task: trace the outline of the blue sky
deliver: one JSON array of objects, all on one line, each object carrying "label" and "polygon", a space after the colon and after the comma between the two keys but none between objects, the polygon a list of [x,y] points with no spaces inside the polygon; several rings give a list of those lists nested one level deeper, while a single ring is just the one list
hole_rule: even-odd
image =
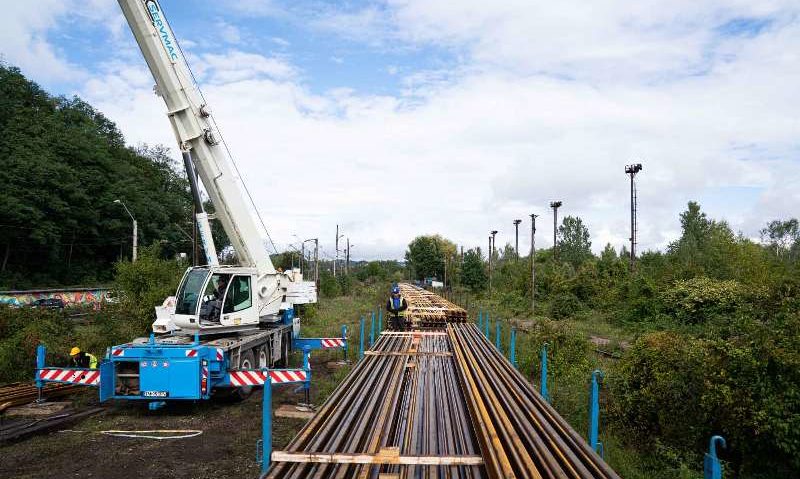
[{"label": "blue sky", "polygon": [[[641,162],[645,168],[639,179],[641,248],[663,248],[679,234],[678,215],[689,200],[699,200],[712,217],[729,221],[734,229],[755,239],[766,220],[796,216],[800,206],[800,151],[798,145],[800,98],[800,5],[790,0],[639,1],[567,1],[556,4],[510,0],[505,2],[396,0],[361,2],[234,0],[224,2],[163,0],[162,4],[209,101],[271,233],[279,244],[294,242],[293,235],[321,238],[325,253],[331,252],[336,223],[354,240],[354,257],[401,258],[407,242],[417,234],[440,233],[467,247],[482,245],[489,229],[500,229],[499,244],[512,241],[512,219],[547,213],[550,199],[564,200],[563,214],[580,215],[591,230],[595,251],[608,243],[621,248],[628,236],[626,163]],[[54,94],[80,94],[119,125],[129,143],[175,143],[160,100],[151,93],[152,80],[115,1],[40,0],[35,9],[9,0],[0,19],[0,55]],[[549,235],[543,233],[536,243],[547,248]],[[412,216],[407,207],[410,198],[419,206]]]}]

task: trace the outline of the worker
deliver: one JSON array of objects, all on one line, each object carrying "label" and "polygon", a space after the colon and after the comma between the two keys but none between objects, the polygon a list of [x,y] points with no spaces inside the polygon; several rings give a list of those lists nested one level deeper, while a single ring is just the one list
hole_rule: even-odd
[{"label": "worker", "polygon": [[408,304],[405,298],[401,295],[399,287],[395,285],[391,290],[391,294],[386,304],[387,313],[390,317],[391,321],[390,325],[391,329],[398,330],[403,330],[405,327],[405,312],[408,308]]},{"label": "worker", "polygon": [[90,353],[81,351],[79,347],[76,346],[71,349],[70,354],[73,363],[75,367],[82,368],[97,369],[98,361],[96,357]]},{"label": "worker", "polygon": [[222,303],[230,277],[228,274],[214,274],[208,284],[199,315],[201,322],[210,321],[208,322],[219,323],[222,307]]}]

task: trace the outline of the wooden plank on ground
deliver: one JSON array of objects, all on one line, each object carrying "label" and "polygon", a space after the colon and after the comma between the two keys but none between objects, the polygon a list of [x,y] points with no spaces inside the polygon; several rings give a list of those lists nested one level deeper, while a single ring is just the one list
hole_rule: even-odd
[{"label": "wooden plank on ground", "polygon": [[284,451],[274,451],[271,456],[272,462],[315,463],[361,464],[421,465],[432,466],[475,466],[484,464],[481,456],[474,455],[468,456],[412,456],[396,455],[383,451],[378,454],[318,453],[299,453]]}]

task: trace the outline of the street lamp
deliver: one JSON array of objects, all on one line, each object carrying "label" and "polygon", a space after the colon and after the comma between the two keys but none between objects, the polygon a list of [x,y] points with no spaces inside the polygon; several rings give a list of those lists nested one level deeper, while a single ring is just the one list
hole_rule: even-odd
[{"label": "street lamp", "polygon": [[132,258],[132,262],[135,262],[137,260],[138,238],[138,225],[137,221],[132,214],[125,204],[125,203],[118,199],[116,199],[112,202],[114,203],[122,205],[125,210],[129,215],[132,220],[133,224],[133,241]]},{"label": "street lamp", "polygon": [[514,219],[513,223],[515,227],[515,246],[516,260],[518,260],[520,255],[519,254],[519,224],[523,221],[519,219]]}]

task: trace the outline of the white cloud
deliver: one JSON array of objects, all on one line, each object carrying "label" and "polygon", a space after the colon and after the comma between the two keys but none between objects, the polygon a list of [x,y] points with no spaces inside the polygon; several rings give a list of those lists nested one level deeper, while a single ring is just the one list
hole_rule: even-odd
[{"label": "white cloud", "polygon": [[207,75],[206,80],[210,83],[223,83],[247,80],[265,76],[278,80],[284,80],[294,77],[297,73],[294,67],[280,58],[263,56],[259,54],[249,53],[237,50],[231,50],[224,53],[214,54],[202,54],[195,70],[202,77]]},{"label": "white cloud", "polygon": [[220,37],[224,41],[231,44],[237,44],[241,43],[242,39],[240,30],[236,26],[221,20],[215,23],[215,31]]},{"label": "white cloud", "polygon": [[[277,244],[295,241],[291,235],[318,236],[330,252],[337,222],[356,245],[354,257],[401,257],[405,245],[417,234],[439,232],[468,247],[483,246],[489,229],[500,229],[498,244],[513,242],[513,219],[541,213],[537,245],[551,245],[550,199],[564,200],[560,214],[580,214],[591,230],[596,251],[608,241],[620,248],[628,238],[628,181],[623,166],[634,161],[645,164],[639,179],[641,247],[661,248],[678,234],[678,214],[688,200],[739,187],[755,188],[757,200],[720,209],[718,214],[752,237],[767,219],[796,215],[800,204],[800,158],[797,147],[800,70],[800,27],[788,3],[644,2],[568,3],[539,8],[527,2],[397,2],[385,8],[315,20],[315,27],[340,32],[349,38],[400,39],[413,46],[432,44],[468,52],[455,68],[424,71],[403,68],[404,91],[395,95],[367,95],[349,88],[313,93],[304,85],[300,69],[285,59],[240,51],[201,55],[195,65],[207,96]],[[116,65],[84,87],[85,96],[120,125],[129,141],[173,143],[161,100],[153,95],[143,66]],[[717,28],[734,18],[773,17],[774,21],[758,35],[721,36]],[[243,2],[240,8],[275,8],[270,4]]]}]

